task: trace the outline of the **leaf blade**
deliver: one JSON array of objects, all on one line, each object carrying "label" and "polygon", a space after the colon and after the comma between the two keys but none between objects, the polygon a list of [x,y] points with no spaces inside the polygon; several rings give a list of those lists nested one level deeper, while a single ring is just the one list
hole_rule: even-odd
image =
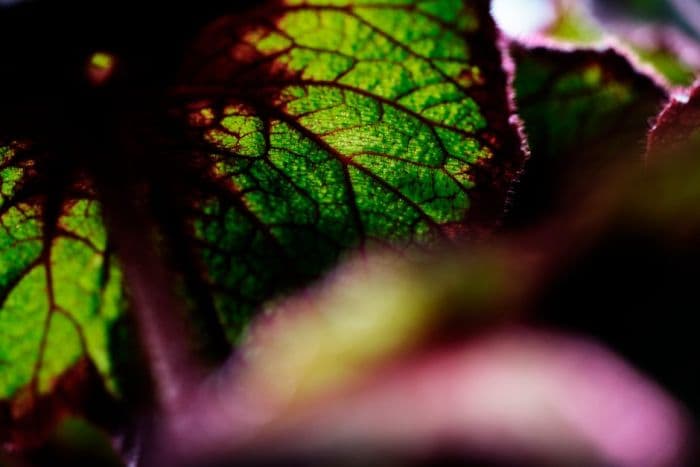
[{"label": "leaf blade", "polygon": [[[199,244],[204,271],[218,295],[215,300],[223,319],[244,320],[261,301],[318,275],[347,250],[385,245],[423,244],[496,224],[504,209],[506,194],[525,157],[511,115],[506,74],[502,68],[497,34],[485,2],[442,1],[426,2],[406,1],[388,4],[365,1],[345,2],[279,2],[238,18],[222,19],[205,34],[178,95],[191,103],[187,114],[194,135],[207,148],[200,152],[218,188],[204,188],[199,215],[195,214],[193,242]],[[211,53],[212,42],[222,46]],[[240,328],[229,333],[234,340]],[[300,275],[290,282],[289,274]]]},{"label": "leaf blade", "polygon": [[[119,268],[112,262],[99,205],[85,182],[72,186],[72,194],[45,184],[47,162],[27,144],[12,143],[1,150],[0,176],[3,180],[0,198],[0,333],[0,405],[8,407],[7,433],[1,433],[4,441],[20,447],[38,441],[57,415],[66,412],[80,412],[83,403],[77,395],[84,394],[81,388],[96,384],[115,395],[118,388],[113,377],[109,345],[111,327],[123,313],[125,304]],[[73,388],[68,396],[62,395],[66,385]],[[45,411],[39,418],[33,416],[40,411]]]}]

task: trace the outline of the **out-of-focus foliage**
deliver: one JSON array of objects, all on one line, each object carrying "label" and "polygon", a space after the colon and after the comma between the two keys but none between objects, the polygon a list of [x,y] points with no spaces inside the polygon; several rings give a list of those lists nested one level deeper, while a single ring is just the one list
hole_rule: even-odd
[{"label": "out-of-focus foliage", "polygon": [[647,157],[648,164],[660,172],[660,176],[654,179],[655,183],[649,187],[649,191],[659,195],[646,198],[644,203],[633,203],[638,211],[649,210],[652,214],[648,216],[648,221],[660,229],[668,230],[670,236],[676,236],[691,242],[694,234],[700,229],[700,216],[697,207],[697,202],[700,197],[700,165],[697,160],[700,149],[700,88],[696,85],[689,92],[689,96],[681,100],[674,99],[659,115],[649,136]]},{"label": "out-of-focus foliage", "polygon": [[[635,69],[624,56],[612,49],[601,51],[586,49],[570,51],[544,47],[529,48],[517,45],[512,49],[517,68],[515,81],[516,95],[519,112],[525,123],[531,150],[538,157],[552,158],[561,157],[577,149],[586,151],[590,157],[605,157],[608,163],[615,159],[615,154],[624,153],[636,144],[638,149],[643,149],[649,121],[658,113],[669,97],[665,89],[643,73]],[[606,151],[606,156],[599,155],[600,151]]]},{"label": "out-of-focus foliage", "polygon": [[[41,465],[56,465],[60,466],[81,465],[97,465],[107,467],[115,467],[124,466],[124,462],[113,446],[114,442],[108,433],[80,418],[65,418],[58,424],[50,435],[45,446],[33,456],[32,462]],[[6,467],[16,467],[10,464]]]},{"label": "out-of-focus foliage", "polygon": [[[517,300],[521,300],[538,275],[524,276],[525,271],[533,270],[540,259],[538,255],[524,256],[509,248],[456,255],[401,259],[388,255],[355,260],[336,271],[324,282],[298,296],[271,307],[244,345],[245,359],[251,370],[242,378],[265,389],[269,396],[289,404],[294,400],[302,402],[312,400],[315,394],[352,385],[355,376],[362,377],[383,364],[450,332],[458,333],[490,323],[500,321],[515,311]],[[284,386],[276,383],[281,380],[285,381]]]},{"label": "out-of-focus foliage", "polygon": [[[580,46],[616,45],[628,50],[631,55],[642,64],[649,66],[674,85],[690,85],[700,70],[700,56],[697,39],[687,27],[672,19],[678,17],[674,9],[667,2],[595,2],[571,0],[550,0],[546,21],[536,29],[520,37],[524,40],[545,38],[558,42]],[[510,8],[517,8],[515,0]]]},{"label": "out-of-focus foliage", "polygon": [[566,211],[569,198],[561,195],[579,190],[589,190],[591,181],[600,177],[604,170],[621,161],[641,161],[650,120],[656,115],[668,99],[668,92],[650,77],[630,64],[626,57],[614,50],[580,49],[574,51],[549,47],[530,47],[518,44],[513,46],[512,54],[516,64],[515,87],[518,109],[523,122],[532,154],[518,188],[518,195],[511,209],[511,220],[528,223],[537,222],[539,215],[550,209]]},{"label": "out-of-focus foliage", "polygon": [[673,99],[659,115],[650,134],[648,144],[649,158],[656,159],[663,157],[664,152],[683,152],[691,155],[697,148],[698,138],[700,131],[700,87],[696,85],[688,91],[688,96],[681,99]]},{"label": "out-of-focus foliage", "polygon": [[672,24],[695,36],[700,38],[692,23],[692,18],[687,17],[690,10],[699,11],[696,0],[593,0],[594,12],[604,21],[639,21]]},{"label": "out-of-focus foliage", "polygon": [[[327,281],[275,306],[255,323],[250,340],[242,345],[243,356],[184,409],[187,415],[178,428],[188,434],[186,443],[173,454],[206,453],[196,461],[234,458],[277,464],[300,458],[311,462],[352,456],[372,462],[389,459],[400,465],[408,459],[430,457],[438,444],[443,454],[465,456],[488,453],[489,458],[510,462],[516,445],[520,464],[533,460],[560,465],[602,465],[671,467],[681,465],[688,429],[684,411],[664,393],[599,346],[582,340],[513,330],[474,338],[474,333],[504,320],[514,320],[527,310],[536,316],[545,310],[529,309],[529,303],[540,303],[570,267],[563,252],[607,242],[608,226],[626,224],[646,231],[656,214],[634,208],[649,199],[632,188],[641,180],[652,182],[664,174],[645,174],[637,166],[618,178],[618,189],[604,189],[583,204],[602,202],[602,214],[582,221],[574,215],[564,228],[556,226],[503,243],[500,248],[472,248],[422,260],[373,257],[360,259],[335,272]],[[578,285],[597,295],[600,287],[587,277]],[[568,308],[551,310],[566,320]],[[216,425],[215,435],[203,429]],[[646,440],[642,443],[627,443],[628,439]]]},{"label": "out-of-focus foliage", "polygon": [[598,43],[604,39],[605,33],[600,24],[590,15],[588,10],[582,2],[562,0],[552,0],[553,8],[555,12],[554,19],[550,24],[546,26],[543,32],[546,36],[555,40],[574,44],[587,45]]}]

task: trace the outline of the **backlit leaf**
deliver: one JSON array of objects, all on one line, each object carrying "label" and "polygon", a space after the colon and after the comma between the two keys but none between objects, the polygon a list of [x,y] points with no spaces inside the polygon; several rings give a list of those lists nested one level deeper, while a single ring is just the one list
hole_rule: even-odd
[{"label": "backlit leaf", "polygon": [[450,0],[380,2],[360,1],[275,2],[242,16],[223,18],[209,29],[191,57],[177,95],[186,102],[190,129],[201,142],[199,167],[205,166],[204,195],[192,217],[193,237],[214,296],[215,305],[233,339],[254,308],[265,298],[318,275],[348,249],[387,245],[397,246],[442,239],[496,224],[503,213],[507,192],[524,159],[508,105],[507,80],[487,2]]},{"label": "backlit leaf", "polygon": [[[123,311],[123,301],[120,271],[111,260],[106,233],[92,188],[81,181],[63,187],[59,175],[46,173],[49,168],[27,143],[13,143],[0,148],[0,407],[4,407],[0,420],[5,427],[20,422],[36,411],[39,403],[63,385],[79,386],[83,379],[100,374],[107,389],[115,390],[109,352],[109,334],[111,326]],[[53,415],[44,409],[40,418],[49,423]]]}]

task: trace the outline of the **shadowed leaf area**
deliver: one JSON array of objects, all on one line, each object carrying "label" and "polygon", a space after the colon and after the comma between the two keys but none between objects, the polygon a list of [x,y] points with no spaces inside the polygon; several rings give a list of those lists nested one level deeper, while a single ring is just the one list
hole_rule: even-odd
[{"label": "shadowed leaf area", "polygon": [[[666,387],[686,405],[696,419],[700,409],[695,342],[695,316],[692,306],[697,294],[695,285],[700,251],[697,240],[700,229],[698,205],[700,201],[700,131],[700,96],[694,87],[688,101],[672,100],[661,113],[649,134],[646,161],[643,170],[612,170],[606,178],[617,199],[604,196],[581,212],[607,212],[608,222],[598,228],[578,255],[575,267],[557,277],[537,306],[544,321],[595,335],[624,355]],[[686,465],[697,465],[697,459]]]},{"label": "shadowed leaf area", "polygon": [[518,185],[518,194],[509,216],[509,222],[516,224],[535,222],[545,214],[564,210],[573,195],[587,192],[607,168],[621,163],[641,161],[650,120],[657,114],[668,98],[667,91],[648,76],[633,67],[624,56],[612,49],[603,51],[587,50],[564,51],[551,48],[514,45],[513,57],[517,65],[515,84],[519,114],[523,120],[532,155],[526,166],[526,170]]},{"label": "shadowed leaf area", "polygon": [[515,129],[510,124],[506,88],[494,27],[485,2],[440,1],[385,3],[368,2],[279,2],[241,17],[222,18],[207,31],[188,61],[176,96],[186,102],[185,115],[191,133],[201,141],[197,157],[205,178],[192,220],[191,244],[195,246],[217,310],[232,340],[263,300],[320,274],[347,249],[389,245],[393,247],[448,238],[495,225],[503,211],[507,189],[524,161]]}]

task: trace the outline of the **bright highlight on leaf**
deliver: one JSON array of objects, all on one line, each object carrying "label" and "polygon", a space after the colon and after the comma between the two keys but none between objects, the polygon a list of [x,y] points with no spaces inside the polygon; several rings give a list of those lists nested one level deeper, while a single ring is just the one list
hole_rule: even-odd
[{"label": "bright highlight on leaf", "polygon": [[91,58],[90,64],[95,67],[101,69],[105,69],[110,68],[113,64],[113,59],[108,53],[99,52],[94,54]]},{"label": "bright highlight on leaf", "polygon": [[390,2],[352,1],[286,2],[239,17],[222,19],[204,37],[191,63],[196,63],[180,91],[190,101],[188,121],[206,145],[211,177],[209,192],[193,222],[195,235],[218,310],[234,338],[252,310],[265,298],[319,274],[349,248],[391,244],[395,246],[450,237],[463,230],[496,224],[504,208],[506,193],[523,160],[519,139],[510,121],[506,80],[487,3],[453,0]]},{"label": "bright highlight on leaf", "polygon": [[102,52],[96,52],[90,57],[86,71],[88,79],[92,85],[97,86],[105,84],[113,74],[116,66],[116,60],[114,56],[108,53]]}]

